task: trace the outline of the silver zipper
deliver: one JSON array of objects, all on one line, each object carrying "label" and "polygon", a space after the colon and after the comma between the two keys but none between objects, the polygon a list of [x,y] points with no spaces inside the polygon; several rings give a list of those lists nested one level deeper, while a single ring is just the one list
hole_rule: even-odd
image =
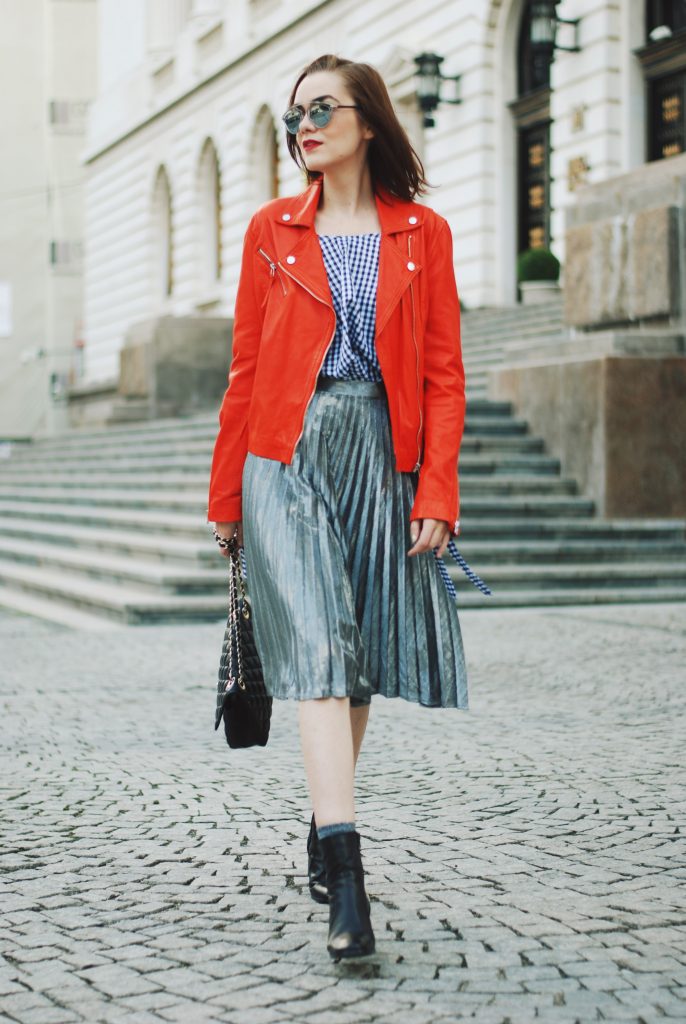
[{"label": "silver zipper", "polygon": [[[413,283],[411,279],[410,284],[410,289],[412,312],[412,336],[416,354],[416,370],[417,396],[419,415],[419,425],[417,433],[417,462],[413,470],[416,471],[420,468],[420,454],[421,452],[420,439],[423,421],[420,392],[419,369],[419,355],[415,332],[415,307],[413,289]],[[408,256],[411,260],[411,246],[412,236],[408,235]]]},{"label": "silver zipper", "polygon": [[[267,261],[269,264],[271,277],[274,278],[277,273],[277,265],[262,248],[259,248],[258,251]],[[279,274],[279,279],[282,289],[284,295],[288,294],[287,293],[285,286]]]},{"label": "silver zipper", "polygon": [[303,413],[301,431],[293,446],[291,453],[291,461],[304,431],[306,414],[308,408],[316,389],[317,380],[330,346],[335,335],[336,327],[336,320],[335,309],[308,288],[285,268],[279,262],[277,266],[285,272],[295,282],[301,285],[312,296],[334,312],[334,328],[330,338],[325,349],[315,377],[314,384]]}]

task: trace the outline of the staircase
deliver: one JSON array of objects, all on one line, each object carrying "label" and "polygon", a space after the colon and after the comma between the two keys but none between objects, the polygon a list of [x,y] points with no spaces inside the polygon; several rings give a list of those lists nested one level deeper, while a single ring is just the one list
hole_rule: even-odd
[{"label": "staircase", "polygon": [[485,398],[487,393],[487,376],[489,368],[502,362],[508,348],[524,346],[554,338],[561,341],[569,332],[563,321],[563,300],[559,297],[548,302],[536,305],[488,308],[462,312],[463,357],[469,396]]},{"label": "staircase", "polygon": [[[122,425],[98,431],[76,432],[20,446],[0,462],[0,604],[70,625],[90,626],[218,619],[227,615],[227,569],[205,521],[207,481],[218,416],[214,413],[190,418]],[[686,545],[683,520],[611,521],[596,519],[592,502],[577,493],[575,481],[561,475],[558,461],[546,454],[542,440],[528,435],[526,422],[514,416],[509,404],[470,395],[460,461],[462,534],[457,543],[468,563],[492,587],[492,597],[482,596],[450,558],[446,563],[456,583],[460,608],[686,600]]]}]

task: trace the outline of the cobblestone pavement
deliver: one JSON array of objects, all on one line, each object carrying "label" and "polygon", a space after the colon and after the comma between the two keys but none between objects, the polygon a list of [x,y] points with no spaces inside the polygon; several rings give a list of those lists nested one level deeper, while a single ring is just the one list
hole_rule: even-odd
[{"label": "cobblestone pavement", "polygon": [[0,1020],[30,1024],[187,1022],[347,1024],[412,1024],[469,1019],[498,1023],[686,1020],[686,935],[683,759],[684,605],[462,612],[461,618],[470,673],[470,711],[427,709],[377,696],[359,766],[358,820],[377,941],[376,957],[353,964],[332,964],[325,949],[329,913],[307,894],[305,844],[310,812],[300,755],[295,704],[275,702],[272,735],[265,749],[231,752],[213,729],[214,681],[224,624],[80,632],[1,613],[2,792]]}]

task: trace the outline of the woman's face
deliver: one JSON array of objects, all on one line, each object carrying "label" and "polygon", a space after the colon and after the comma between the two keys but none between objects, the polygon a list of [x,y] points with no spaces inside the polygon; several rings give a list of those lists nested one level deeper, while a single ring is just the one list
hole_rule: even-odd
[{"label": "woman's face", "polygon": [[[335,166],[351,160],[364,162],[369,141],[373,136],[372,130],[363,123],[359,110],[346,108],[333,110],[330,122],[324,128],[317,128],[306,115],[301,121],[296,140],[308,170],[326,172]],[[340,104],[354,104],[354,100],[347,88],[343,78],[336,72],[323,71],[310,74],[299,83],[293,102],[307,110],[311,102],[317,99],[325,100],[336,106]],[[320,145],[309,146],[312,141]]]}]

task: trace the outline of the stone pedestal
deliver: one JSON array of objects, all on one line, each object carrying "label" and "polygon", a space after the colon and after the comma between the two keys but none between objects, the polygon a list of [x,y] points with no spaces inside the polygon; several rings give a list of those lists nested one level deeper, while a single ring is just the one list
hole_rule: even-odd
[{"label": "stone pedestal", "polygon": [[119,396],[123,401],[142,400],[148,404],[151,417],[182,414],[217,405],[226,389],[231,353],[231,320],[223,318],[191,317],[164,317],[138,324],[130,329],[120,356]]},{"label": "stone pedestal", "polygon": [[653,517],[686,516],[686,460],[683,453],[686,434],[686,358],[679,356],[601,356],[498,367],[489,376],[489,397],[513,401],[518,414],[529,420],[531,432],[544,438],[549,452],[560,459],[565,474],[576,477],[582,492],[595,500],[598,514],[610,517]]},{"label": "stone pedestal", "polygon": [[595,500],[598,513],[606,517],[686,516],[686,259],[686,155],[647,164],[618,178],[580,188],[567,213],[564,287],[566,334],[508,345],[503,365],[489,372],[489,393],[492,398],[509,400],[559,459],[564,473],[576,478],[583,493]]},{"label": "stone pedestal", "polygon": [[191,317],[163,317],[137,324],[130,329],[120,355],[120,371],[118,380],[89,388],[74,388],[68,395],[69,422],[71,427],[87,427],[189,414],[206,409],[218,409],[227,384],[227,377],[231,359],[232,320],[227,318]]},{"label": "stone pedestal", "polygon": [[662,324],[680,327],[682,334],[686,328],[684,304],[686,285],[686,155],[647,164],[625,175],[579,189],[574,202],[566,212],[566,239],[564,272],[565,318],[569,325],[587,330],[610,325]]}]

